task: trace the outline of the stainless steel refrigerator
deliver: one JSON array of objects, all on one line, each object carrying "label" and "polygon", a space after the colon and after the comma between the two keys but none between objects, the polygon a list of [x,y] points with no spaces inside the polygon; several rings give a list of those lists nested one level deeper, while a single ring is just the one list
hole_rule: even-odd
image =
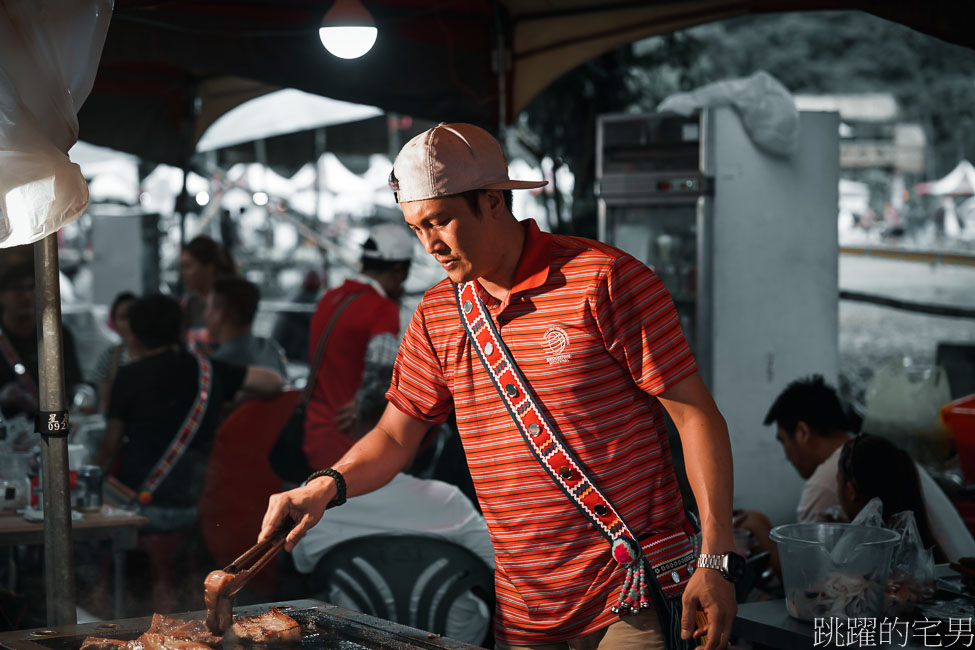
[{"label": "stainless steel refrigerator", "polygon": [[764,510],[777,522],[792,520],[802,482],[783,454],[773,428],[761,424],[775,396],[793,379],[819,372],[834,384],[837,378],[838,286],[837,272],[838,148],[838,114],[801,112],[798,151],[790,156],[770,155],[754,145],[733,108],[709,108],[689,117],[670,114],[606,115],[599,118],[597,137],[597,179],[599,239],[630,253],[656,270],[673,297],[686,336],[694,352],[701,373],[729,425],[735,456],[735,506]]}]

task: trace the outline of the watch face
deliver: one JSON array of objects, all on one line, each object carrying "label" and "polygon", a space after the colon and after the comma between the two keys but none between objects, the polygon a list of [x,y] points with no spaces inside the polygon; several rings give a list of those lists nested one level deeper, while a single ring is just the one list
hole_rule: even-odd
[{"label": "watch face", "polygon": [[727,575],[725,576],[729,581],[734,582],[738,581],[744,574],[746,563],[745,558],[738,554],[731,552],[726,555],[726,565]]}]

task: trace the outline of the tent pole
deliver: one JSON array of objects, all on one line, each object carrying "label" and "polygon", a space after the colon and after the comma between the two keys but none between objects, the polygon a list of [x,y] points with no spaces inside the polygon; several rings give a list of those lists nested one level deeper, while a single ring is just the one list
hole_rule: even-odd
[{"label": "tent pole", "polygon": [[314,151],[314,155],[316,174],[316,205],[315,209],[316,223],[321,223],[322,217],[321,203],[323,192],[325,179],[322,170],[322,164],[321,157],[325,154],[327,145],[327,134],[324,126],[315,130]]},{"label": "tent pole", "polygon": [[44,555],[47,625],[54,626],[76,623],[75,583],[71,537],[69,470],[67,443],[68,430],[68,416],[65,399],[62,328],[57,234],[53,233],[34,244],[35,286],[37,316],[39,409],[38,418],[39,431],[42,435],[42,456],[44,525]]}]

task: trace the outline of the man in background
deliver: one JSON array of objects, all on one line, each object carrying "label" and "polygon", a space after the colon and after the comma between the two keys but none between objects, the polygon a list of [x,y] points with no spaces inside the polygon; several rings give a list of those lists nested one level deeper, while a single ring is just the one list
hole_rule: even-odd
[{"label": "man in background", "polygon": [[[22,413],[32,418],[36,415],[38,407],[38,358],[34,271],[32,262],[15,262],[0,275],[0,355],[0,407],[7,418]],[[75,389],[82,381],[74,340],[67,328],[62,328],[64,376],[67,396],[73,395]]]},{"label": "man in background", "polygon": [[315,385],[307,409],[303,449],[310,466],[317,469],[331,466],[355,443],[351,433],[355,418],[355,397],[365,378],[370,385],[377,383],[369,377],[381,377],[386,381],[381,390],[369,392],[381,394],[388,385],[388,379],[398,351],[400,326],[399,303],[412,258],[414,238],[405,227],[393,224],[381,224],[371,228],[361,252],[361,273],[323,295],[313,316],[309,339],[309,359],[314,358],[316,348],[323,334],[328,336],[321,365],[316,378],[309,378]]},{"label": "man in background", "polygon": [[[846,521],[839,494],[839,464],[843,446],[851,437],[850,420],[834,388],[826,383],[822,376],[814,375],[791,382],[772,404],[764,421],[765,426],[776,424],[776,439],[781,443],[786,457],[806,481],[797,506],[796,516],[797,522]],[[918,476],[931,532],[946,555],[952,560],[975,553],[975,542],[949,499],[926,471],[918,465]],[[755,539],[755,549],[770,552],[772,568],[779,574],[778,548],[768,537],[773,524],[763,512],[744,510],[736,514],[735,526],[750,531]]]},{"label": "man in background", "polygon": [[835,391],[825,383],[821,375],[813,376],[791,382],[772,404],[764,420],[766,426],[776,424],[776,438],[781,444],[786,457],[805,481],[797,508],[797,522],[825,521],[835,518],[829,509],[839,504],[837,482],[838,462],[842,447],[849,438],[848,418]]},{"label": "man in background", "polygon": [[238,276],[221,276],[214,281],[212,292],[208,297],[204,317],[212,340],[217,347],[210,358],[237,366],[257,366],[273,370],[283,377],[287,377],[286,363],[283,352],[278,344],[272,340],[252,334],[252,324],[259,305],[260,295],[256,284]]}]

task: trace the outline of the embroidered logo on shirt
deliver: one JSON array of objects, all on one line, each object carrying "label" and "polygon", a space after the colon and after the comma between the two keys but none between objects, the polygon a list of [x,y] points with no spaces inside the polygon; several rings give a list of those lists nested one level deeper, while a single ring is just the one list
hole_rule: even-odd
[{"label": "embroidered logo on shirt", "polygon": [[553,326],[548,329],[543,337],[543,343],[550,353],[546,358],[547,363],[552,364],[558,364],[563,363],[571,359],[571,355],[564,352],[569,342],[567,333],[562,328]]}]

